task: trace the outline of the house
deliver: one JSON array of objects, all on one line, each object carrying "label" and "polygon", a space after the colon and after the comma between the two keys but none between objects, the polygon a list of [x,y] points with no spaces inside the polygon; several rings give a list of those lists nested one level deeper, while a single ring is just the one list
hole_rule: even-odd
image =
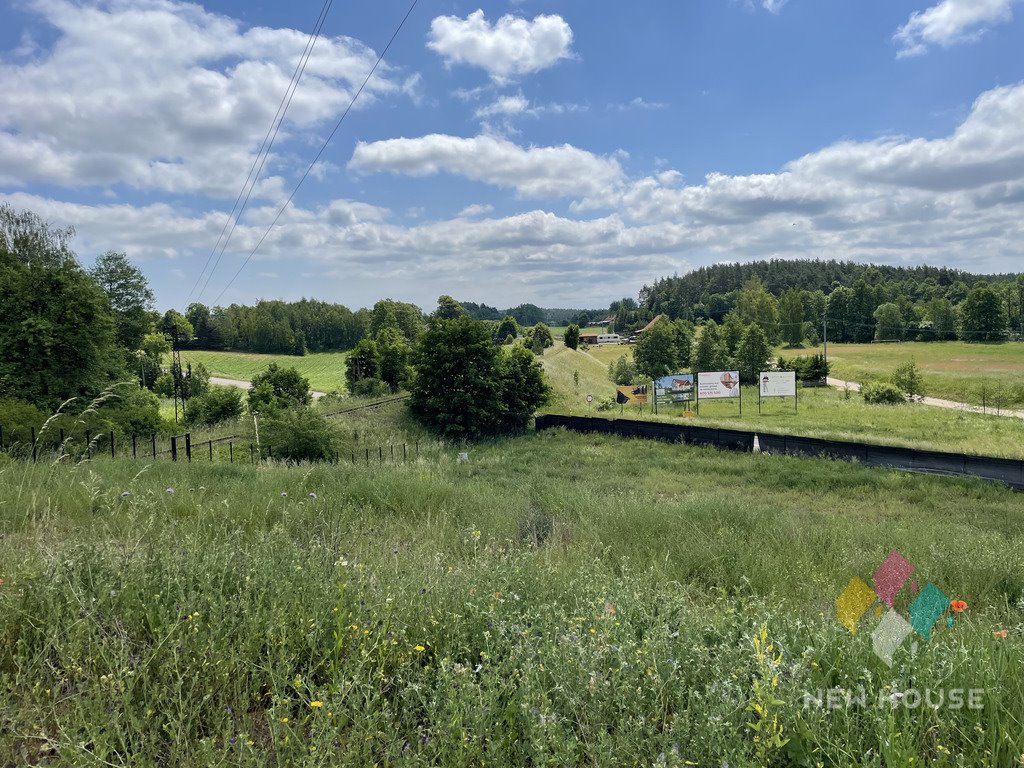
[{"label": "house", "polygon": [[650,328],[663,319],[667,319],[667,316],[663,314],[659,314],[654,317],[645,327],[641,329],[636,332],[638,334],[642,333]]}]

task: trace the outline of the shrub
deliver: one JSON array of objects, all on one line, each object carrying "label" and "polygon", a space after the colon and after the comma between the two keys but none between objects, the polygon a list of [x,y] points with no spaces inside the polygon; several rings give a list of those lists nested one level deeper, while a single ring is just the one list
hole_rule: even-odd
[{"label": "shrub", "polygon": [[170,373],[163,373],[158,376],[153,384],[152,390],[161,397],[169,398],[174,396],[174,380]]},{"label": "shrub", "polygon": [[780,370],[795,371],[800,381],[819,381],[826,380],[832,366],[827,363],[823,354],[817,354],[806,356],[800,356],[787,360],[781,357],[778,360],[778,366]]},{"label": "shrub", "polygon": [[308,406],[300,406],[273,412],[260,423],[261,444],[272,450],[274,458],[281,458],[293,461],[313,461],[333,459],[337,441],[335,427],[321,413]]},{"label": "shrub", "polygon": [[371,377],[358,380],[352,385],[351,390],[352,395],[358,397],[380,397],[392,391],[386,383],[380,379]]},{"label": "shrub", "polygon": [[622,355],[616,362],[609,364],[609,379],[617,385],[627,385],[632,383],[639,375],[636,365],[625,356],[627,355]]},{"label": "shrub", "polygon": [[580,334],[580,329],[578,325],[572,324],[567,327],[563,337],[565,347],[576,350],[579,346]]},{"label": "shrub", "polygon": [[920,370],[912,359],[896,368],[891,377],[891,382],[908,396],[912,399],[924,394],[924,386],[923,377]]},{"label": "shrub", "polygon": [[297,405],[309,405],[311,401],[309,382],[294,368],[279,368],[276,363],[271,363],[265,371],[252,378],[252,388],[249,392],[248,401],[250,411],[265,412]]},{"label": "shrub", "polygon": [[12,398],[0,399],[0,425],[3,431],[3,446],[9,446],[16,441],[24,443],[29,443],[31,439],[31,428],[35,428],[38,432],[49,415],[42,409],[30,403]]},{"label": "shrub", "polygon": [[865,402],[871,404],[900,404],[906,402],[906,397],[901,389],[892,383],[885,381],[879,382],[868,382],[862,385],[861,392]]},{"label": "shrub", "polygon": [[189,426],[212,426],[239,418],[242,412],[242,390],[233,387],[211,386],[205,393],[187,401],[185,424]]}]

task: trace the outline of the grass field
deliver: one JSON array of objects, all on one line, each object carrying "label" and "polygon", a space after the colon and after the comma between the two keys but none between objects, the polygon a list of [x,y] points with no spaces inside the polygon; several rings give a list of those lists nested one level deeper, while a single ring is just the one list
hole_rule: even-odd
[{"label": "grass field", "polygon": [[[743,416],[739,415],[738,404],[733,402],[704,403],[699,416],[688,421],[701,425],[905,446],[1017,458],[1024,458],[1024,421],[995,415],[985,415],[915,404],[896,406],[867,406],[859,395],[829,388],[800,390],[799,412],[794,414],[792,400],[765,400],[762,414],[757,413],[757,388],[744,388]],[[601,357],[614,357],[609,350],[623,351],[627,347],[601,347],[582,352],[556,345],[546,351],[542,360],[548,380],[554,391],[553,398],[544,410],[552,413],[604,415],[610,417],[654,419],[647,407],[641,415],[635,407],[601,413],[595,410],[599,402],[614,395],[614,386],[607,376],[607,365]],[[662,419],[680,421],[682,416],[666,416],[673,411],[663,410]],[[585,397],[589,393],[596,397],[592,409],[588,408]],[[579,386],[575,384],[573,372],[579,372]]]},{"label": "grass field", "polygon": [[[926,394],[935,397],[980,405],[983,400],[982,384],[985,388],[984,399],[989,406],[995,403],[1002,407],[1024,407],[1024,344],[1012,342],[1000,344],[974,344],[962,342],[888,344],[829,345],[828,354],[833,376],[843,380],[858,382],[886,377],[898,366],[909,360],[915,361],[924,374]],[[792,351],[780,350],[779,355],[792,356]]]},{"label": "grass field", "polygon": [[248,381],[257,374],[265,370],[272,361],[283,367],[293,367],[309,380],[312,389],[324,392],[336,390],[342,392],[346,391],[345,378],[345,361],[348,354],[344,352],[313,353],[303,356],[271,355],[237,352],[203,351],[182,351],[182,365],[187,361],[203,363],[214,376]]},{"label": "grass field", "polygon": [[[1016,765],[1024,749],[1024,524],[1017,495],[991,484],[905,475],[851,465],[550,432],[471,448],[469,463],[455,463],[454,450],[400,467],[266,467],[96,461],[75,466],[5,463],[0,476],[0,758],[15,765],[306,765],[797,766]],[[871,651],[872,612],[856,637],[837,624],[832,603],[853,575],[867,580],[892,548],[903,553],[927,579],[970,607],[926,642],[904,642],[888,668]],[[980,690],[979,707],[911,707],[914,691]],[[867,703],[828,709],[812,703],[828,690],[857,694],[863,687]]]}]

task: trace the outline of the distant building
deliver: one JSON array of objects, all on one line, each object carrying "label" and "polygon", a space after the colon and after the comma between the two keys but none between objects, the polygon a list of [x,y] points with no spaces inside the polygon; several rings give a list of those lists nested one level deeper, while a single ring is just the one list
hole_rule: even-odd
[{"label": "distant building", "polygon": [[607,334],[588,333],[580,335],[580,342],[591,345],[606,344],[617,344],[622,343],[623,339],[617,334]]},{"label": "distant building", "polygon": [[637,334],[643,333],[643,332],[648,330],[662,319],[667,319],[667,315],[659,314],[654,317],[645,327],[637,331]]}]

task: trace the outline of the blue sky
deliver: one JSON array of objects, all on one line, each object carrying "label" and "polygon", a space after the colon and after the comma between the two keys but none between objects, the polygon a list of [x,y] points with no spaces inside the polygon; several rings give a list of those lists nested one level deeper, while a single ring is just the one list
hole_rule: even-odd
[{"label": "blue sky", "polygon": [[[409,6],[408,0],[333,4],[268,162],[222,256],[210,258],[321,8],[321,2],[178,2],[174,0],[21,0],[0,6],[0,199],[77,228],[76,248],[86,264],[105,249],[124,250],[149,276],[160,306],[311,296],[363,307],[386,295],[431,307],[440,293],[503,307],[529,301],[548,306],[602,306],[660,277],[714,262],[779,257],[946,264],[976,271],[1021,270],[1024,247],[1024,6],[1015,0],[816,1],[808,0],[678,0],[632,4],[523,0],[488,4],[420,1],[369,85],[276,226],[269,227]],[[233,283],[228,283],[268,228],[269,234]]]}]

